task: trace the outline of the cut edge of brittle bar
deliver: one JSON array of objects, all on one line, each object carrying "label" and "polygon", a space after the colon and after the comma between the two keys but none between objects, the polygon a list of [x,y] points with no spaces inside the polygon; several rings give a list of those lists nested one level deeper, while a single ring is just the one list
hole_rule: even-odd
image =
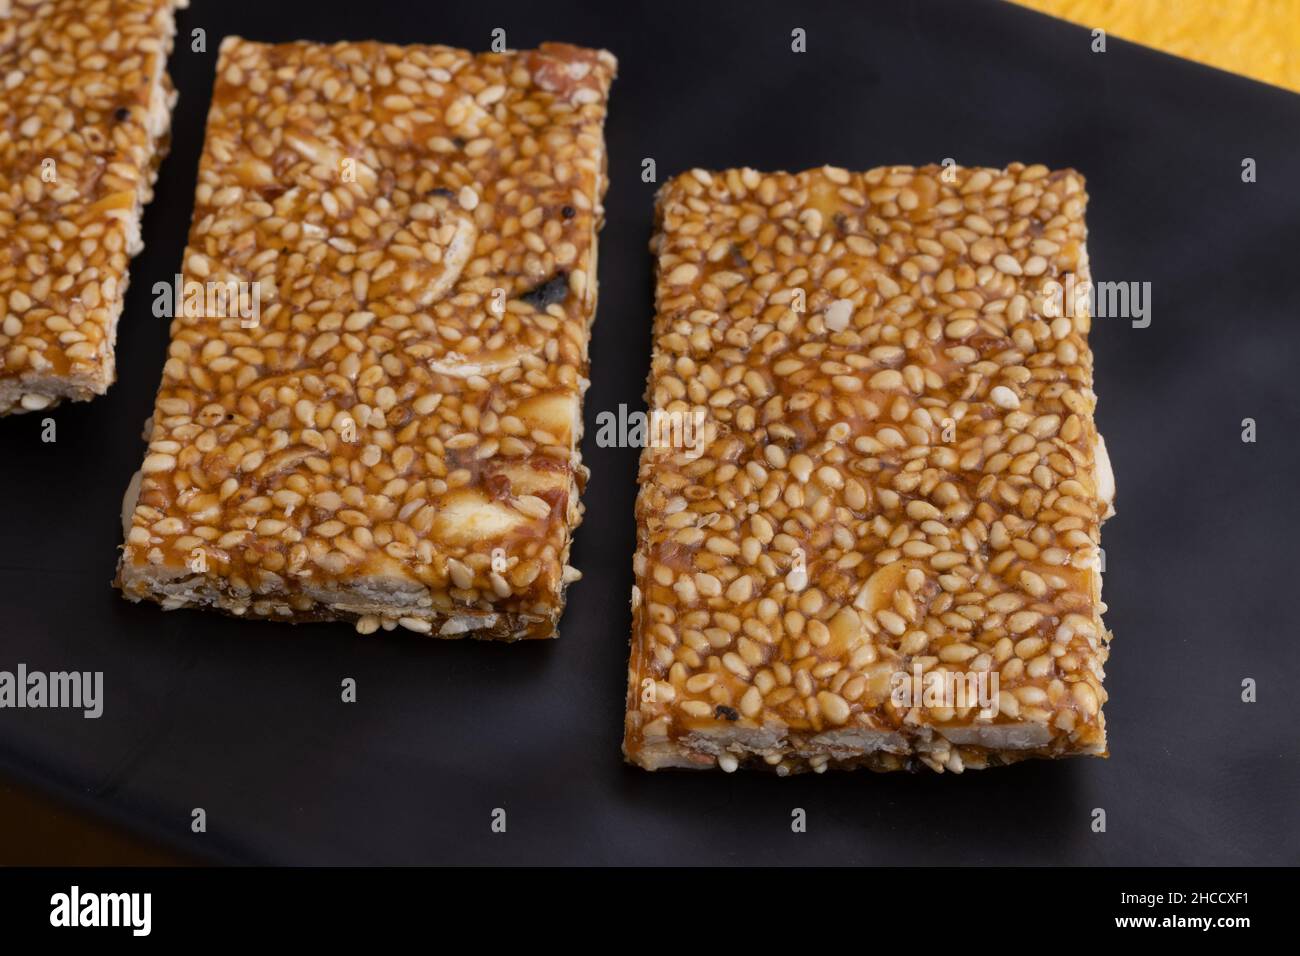
[{"label": "cut edge of brittle bar", "polygon": [[[883,167],[862,173],[827,167],[796,174],[690,170],[659,190],[654,351],[646,398],[651,411],[703,406],[713,420],[704,464],[675,449],[647,448],[642,454],[624,755],[645,769],[762,767],[783,774],[839,768],[963,770],[1039,757],[1107,754],[1101,680],[1110,637],[1102,622],[1097,527],[1113,513],[1114,477],[1095,422],[1086,301],[1070,318],[1037,316],[1043,302],[1025,293],[1048,279],[1089,281],[1082,176],[1014,163],[1005,169]],[[966,710],[893,707],[890,679],[919,659],[923,671],[999,667],[1011,677],[984,719]],[[977,431],[957,429],[952,450],[919,447],[938,435],[935,414],[961,366],[978,375],[960,411]],[[1061,509],[1053,536],[1014,509],[1049,518]],[[918,605],[947,604],[942,621],[917,619]],[[801,573],[790,553],[822,535]],[[913,461],[933,461],[909,475],[903,492],[889,485]],[[806,286],[806,310],[795,316],[790,292]],[[1016,452],[991,448],[1005,431]]]},{"label": "cut edge of brittle bar", "polygon": [[[500,54],[473,54],[447,47],[354,42],[262,44],[228,36],[223,42],[184,271],[187,277],[229,279],[243,246],[225,244],[211,222],[238,222],[242,205],[279,232],[284,250],[254,237],[256,282],[273,286],[260,323],[240,328],[230,317],[177,316],[169,360],[146,437],[151,448],[122,505],[125,548],[117,581],[127,599],[289,621],[351,620],[361,634],[401,627],[435,637],[553,638],[569,584],[579,576],[568,562],[587,474],[579,450],[596,296],[595,258],[607,179],[602,127],[616,62],[610,53],[556,44]],[[228,105],[246,89],[269,104],[254,117]],[[489,275],[510,293],[498,312],[492,308]],[[352,179],[334,177],[345,160],[353,160]],[[286,356],[285,336],[302,344]]]},{"label": "cut edge of brittle bar", "polygon": [[[62,146],[43,139],[25,151],[65,162],[79,150],[93,164],[124,166],[136,178],[133,190],[101,195],[87,206],[88,197],[73,187],[44,182],[41,170],[9,169],[15,191],[30,205],[45,201],[56,205],[39,222],[59,239],[59,251],[40,238],[30,241],[22,262],[14,264],[12,276],[0,284],[0,415],[45,410],[65,400],[86,401],[105,394],[116,378],[116,336],[129,280],[129,266],[104,263],[94,275],[94,253],[78,257],[78,272],[51,273],[47,254],[60,254],[67,239],[97,242],[103,255],[103,229],[119,229],[127,261],[142,252],[141,221],[169,143],[171,113],[178,96],[165,69],[175,33],[175,11],[188,6],[188,0],[133,4],[132,12],[148,17],[131,25],[140,34],[130,52],[133,58],[144,52],[153,73],[142,87],[112,91],[120,105],[111,110],[78,102],[88,96],[105,94],[80,87],[42,92],[42,102],[60,115],[74,106],[85,123],[74,123],[75,137]],[[55,15],[75,18],[76,41],[121,42],[123,24],[113,15],[101,23],[102,5],[90,11],[55,8]],[[21,45],[4,78],[7,95],[17,97],[32,79],[31,70],[57,65],[48,59],[49,46],[39,47],[48,58],[36,65],[21,59]],[[144,135],[106,158],[104,151],[121,127],[128,127],[128,138]],[[63,283],[72,283],[89,274],[91,280],[77,295],[65,296]],[[87,54],[98,59],[117,54],[96,44]],[[37,111],[25,121],[39,124],[30,133],[38,137],[45,129]],[[100,191],[101,174],[91,174],[88,189]],[[104,74],[101,66],[85,76],[87,84]],[[98,239],[85,240],[92,226],[101,230]],[[54,83],[78,83],[59,72]]]}]

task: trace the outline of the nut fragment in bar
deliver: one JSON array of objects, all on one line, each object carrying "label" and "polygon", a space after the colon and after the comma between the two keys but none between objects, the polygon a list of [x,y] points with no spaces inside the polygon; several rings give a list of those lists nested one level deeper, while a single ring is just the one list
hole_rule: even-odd
[{"label": "nut fragment in bar", "polygon": [[105,393],[115,378],[115,339],[128,279],[128,260],[142,249],[140,220],[164,153],[175,94],[165,70],[175,28],[176,0],[43,0],[0,0],[0,259],[0,415],[49,408],[64,399],[86,400]]},{"label": "nut fragment in bar", "polygon": [[641,460],[625,755],[643,768],[767,766],[779,773],[856,767],[961,771],[1036,757],[1106,753],[1102,679],[1110,635],[1101,624],[1099,526],[1111,512],[1114,482],[1096,427],[1087,301],[1071,294],[1088,282],[1084,179],[1075,171],[1014,164],[1004,170],[889,167],[858,174],[830,167],[797,174],[694,170],[665,185],[658,198],[657,311],[648,398],[652,416],[704,412],[703,439],[692,447],[646,447]]},{"label": "nut fragment in bar", "polygon": [[148,435],[149,449],[124,505],[125,545],[117,580],[127,597],[282,620],[352,620],[361,633],[400,626],[431,636],[510,639],[554,637],[566,585],[578,575],[567,563],[585,472],[579,454],[581,396],[588,384],[588,338],[596,303],[596,233],[602,222],[605,162],[602,126],[616,60],[607,52],[549,43],[536,50],[476,55],[448,47],[358,43],[266,45],[229,37],[222,45],[184,266],[186,309],[178,312]]}]

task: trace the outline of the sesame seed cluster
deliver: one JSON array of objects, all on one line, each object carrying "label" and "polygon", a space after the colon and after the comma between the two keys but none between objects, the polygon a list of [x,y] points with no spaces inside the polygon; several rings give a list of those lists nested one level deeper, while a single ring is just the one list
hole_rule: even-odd
[{"label": "sesame seed cluster", "polygon": [[581,398],[588,384],[588,340],[596,303],[596,243],[606,179],[602,124],[616,64],[610,53],[552,43],[534,50],[476,55],[447,47],[359,43],[266,45],[228,37],[221,48],[183,271],[187,281],[257,287],[261,317],[178,313],[148,435],[148,452],[124,507],[125,543],[118,580],[127,597],[286,620],[347,619],[362,633],[401,626],[424,634],[508,639],[554,637],[566,584],[578,577],[567,561],[572,531],[579,521]]},{"label": "sesame seed cluster", "polygon": [[84,401],[107,391],[115,376],[115,336],[127,284],[129,259],[142,249],[139,226],[163,154],[175,95],[164,69],[174,33],[175,0],[0,0],[0,232],[5,238],[0,254],[0,415],[49,408],[65,398]]},{"label": "sesame seed cluster", "polygon": [[[837,767],[955,771],[1034,757],[1105,753],[1103,669],[1110,636],[1100,620],[1099,525],[1112,512],[1113,478],[1095,425],[1088,309],[1052,309],[1052,282],[1088,281],[1084,180],[1075,171],[1014,164],[1004,169],[887,167],[859,173],[828,167],[795,174],[691,170],[664,186],[658,196],[657,309],[647,400],[651,410],[706,413],[704,449],[647,447],[641,458],[625,755],[643,768],[767,766],[780,774]],[[985,678],[989,702],[897,697],[898,678],[938,672]]]}]

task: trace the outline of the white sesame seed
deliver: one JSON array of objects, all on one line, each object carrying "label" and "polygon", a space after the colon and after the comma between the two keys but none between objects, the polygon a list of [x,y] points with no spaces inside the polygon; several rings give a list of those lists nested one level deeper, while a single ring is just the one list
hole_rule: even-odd
[{"label": "white sesame seed", "polygon": [[994,404],[1003,409],[1014,410],[1020,408],[1020,400],[1014,391],[1006,386],[998,385],[993,388],[990,392],[990,399]]}]

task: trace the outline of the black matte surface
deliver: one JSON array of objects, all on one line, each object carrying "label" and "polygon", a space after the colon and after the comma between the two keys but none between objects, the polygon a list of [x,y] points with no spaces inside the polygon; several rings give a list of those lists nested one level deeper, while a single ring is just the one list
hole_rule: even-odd
[{"label": "black matte surface", "polygon": [[[136,260],[119,340],[119,382],[104,399],[57,409],[58,443],[40,442],[40,413],[0,420],[3,550],[0,554],[0,668],[104,670],[105,716],[92,721],[70,712],[0,710],[0,771],[77,798],[88,808],[217,860],[293,862],[886,863],[1295,863],[1300,860],[1297,551],[1300,456],[1300,293],[1300,97],[1111,39],[1106,54],[1092,54],[1088,32],[1002,3],[719,4],[290,2],[197,0],[183,15],[171,72],[180,91],[173,146],[144,222],[145,252]],[[1111,759],[1033,764],[959,776],[649,774],[623,766],[619,752],[626,663],[637,450],[595,447],[596,412],[641,406],[652,310],[649,241],[654,186],[640,181],[641,158],[654,157],[661,181],[688,166],[786,168],[935,162],[999,165],[1015,160],[1078,168],[1088,177],[1090,246],[1096,279],[1152,282],[1152,326],[1141,330],[1114,318],[1094,323],[1099,420],[1119,479],[1119,515],[1105,526],[1107,621],[1116,634],[1108,674]],[[122,491],[141,458],[140,424],[149,414],[166,347],[167,321],[151,316],[151,286],[179,268],[218,42],[230,32],[262,40],[372,38],[487,48],[495,26],[520,48],[551,39],[610,48],[622,61],[607,128],[611,175],[584,455],[593,472],[573,561],[587,574],[572,590],[560,641],[509,646],[423,640],[406,632],[360,639],[345,625],[285,626],[125,603],[112,588]],[[808,53],[790,53],[791,28],[807,29]],[[190,834],[192,807],[207,810],[208,833]],[[1240,702],[1242,678],[1258,680],[1259,703]],[[342,678],[358,680],[358,703],[340,703]],[[1241,183],[1242,157],[1258,161],[1258,183]],[[808,811],[807,833],[790,833],[793,807]],[[207,53],[189,51],[190,30],[207,30]],[[491,811],[508,810],[508,833],[490,832]],[[1258,443],[1240,441],[1244,417],[1258,420]],[[1090,832],[1095,807],[1106,808],[1108,833]]]}]

